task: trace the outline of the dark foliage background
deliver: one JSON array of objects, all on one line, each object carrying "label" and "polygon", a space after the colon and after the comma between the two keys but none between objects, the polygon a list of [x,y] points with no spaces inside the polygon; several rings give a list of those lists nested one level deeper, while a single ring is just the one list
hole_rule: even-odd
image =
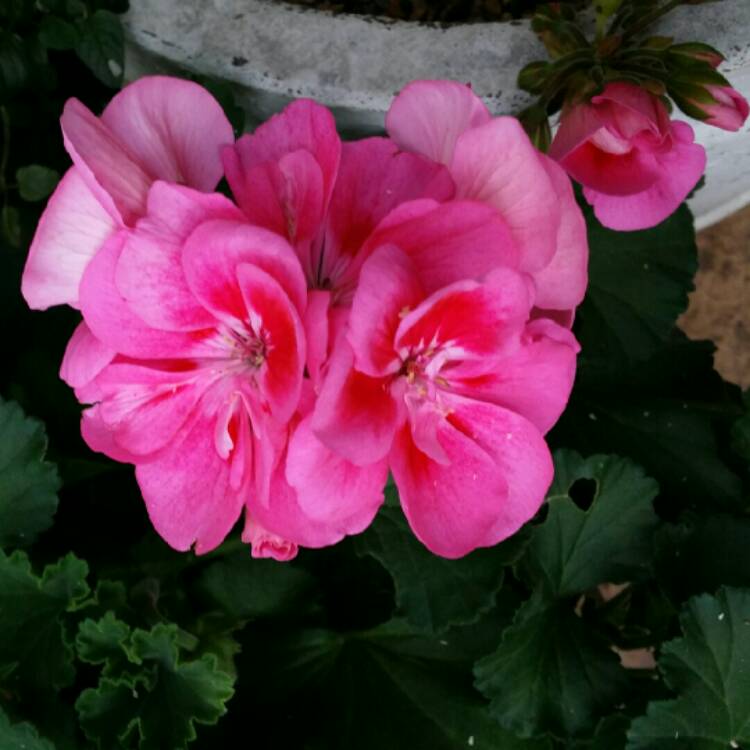
[{"label": "dark foliage background", "polygon": [[[71,309],[29,312],[18,291],[25,255],[46,198],[69,163],[56,120],[70,95],[99,112],[122,81],[122,34],[116,14],[126,9],[120,0],[6,0],[0,5],[1,235],[0,502],[0,746],[1,750],[165,749],[235,746],[294,748],[551,750],[555,748],[718,748],[750,746],[750,418],[741,394],[713,371],[711,344],[688,341],[675,327],[697,268],[692,219],[686,206],[653,231],[618,235],[599,226],[590,214],[591,286],[574,328],[584,348],[571,406],[548,439],[556,452],[556,479],[540,516],[507,543],[452,562],[429,555],[409,533],[393,490],[372,529],[331,549],[303,552],[291,565],[252,560],[236,534],[219,549],[201,558],[170,551],[151,529],[131,470],[88,451],[78,433],[80,408],[57,374],[65,344],[78,319]],[[624,669],[613,649],[654,648],[660,669]],[[607,602],[598,586],[609,581],[631,584]],[[239,115],[223,88],[210,84],[240,128]]]}]

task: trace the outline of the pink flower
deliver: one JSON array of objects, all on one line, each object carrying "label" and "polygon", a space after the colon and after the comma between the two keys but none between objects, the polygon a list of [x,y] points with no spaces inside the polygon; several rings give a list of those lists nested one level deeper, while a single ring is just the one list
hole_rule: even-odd
[{"label": "pink flower", "polygon": [[206,90],[194,83],[179,79],[155,76],[140,79],[117,94],[98,118],[76,99],[67,101],[61,120],[65,146],[75,165],[66,172],[50,199],[40,221],[31,246],[22,281],[22,292],[31,308],[42,309],[59,304],[79,305],[78,289],[81,278],[91,258],[119,230],[132,227],[145,212],[148,189],[159,178],[205,191],[212,191],[222,176],[219,147],[234,140],[232,129],[220,106]]},{"label": "pink flower", "polygon": [[505,223],[518,258],[518,268],[532,276],[536,285],[536,306],[556,311],[571,322],[574,308],[582,301],[586,289],[588,252],[585,223],[575,200],[569,180],[557,165],[535,149],[518,121],[510,117],[492,118],[486,107],[467,85],[451,81],[416,81],[406,86],[395,99],[386,117],[386,127],[391,138],[404,150],[420,154],[447,166],[456,186],[456,198],[482,202],[495,209]]},{"label": "pink flower", "polygon": [[564,110],[559,129],[550,148],[550,155],[558,160],[571,177],[584,185],[584,195],[602,224],[616,230],[634,230],[652,227],[664,220],[675,211],[697,183],[705,169],[706,157],[703,147],[694,143],[693,129],[684,122],[670,120],[665,106],[657,97],[630,83],[611,83],[588,104],[575,105]]},{"label": "pink flower", "polygon": [[280,537],[268,531],[255,521],[249,513],[246,516],[246,520],[241,540],[251,545],[251,553],[254,558],[271,558],[280,562],[286,562],[297,556],[298,546],[294,543]]},{"label": "pink flower", "polygon": [[[527,276],[505,268],[492,270],[483,281],[459,280],[427,295],[411,257],[396,245],[382,245],[364,264],[352,307],[347,333],[338,340],[312,419],[312,429],[329,448],[358,467],[389,466],[397,484],[404,510],[417,537],[436,554],[455,559],[478,547],[493,545],[513,533],[538,510],[552,477],[552,463],[543,435],[561,414],[573,383],[577,345],[570,331],[545,318],[528,322],[533,302],[533,281]],[[308,485],[296,487],[301,508],[306,508],[315,483],[310,476]],[[298,460],[292,444],[289,462]]]},{"label": "pink flower", "polygon": [[745,98],[730,86],[706,85],[706,89],[715,102],[707,104],[705,103],[691,102],[696,106],[703,110],[707,116],[705,123],[729,131],[738,131],[744,124],[750,113],[750,106]]},{"label": "pink flower", "polygon": [[[221,542],[245,507],[259,506],[258,515],[270,514],[268,490],[277,459],[284,447],[287,425],[299,407],[306,345],[300,316],[306,305],[305,283],[296,256],[282,237],[247,224],[239,211],[224,197],[158,182],[149,191],[147,213],[134,230],[116,232],[88,264],[80,285],[80,304],[84,320],[67,350],[62,373],[84,401],[96,404],[84,413],[83,436],[93,449],[136,465],[136,475],[155,529],[176,549],[185,550],[195,543],[197,553],[210,550]],[[107,363],[101,347],[117,353]]]}]

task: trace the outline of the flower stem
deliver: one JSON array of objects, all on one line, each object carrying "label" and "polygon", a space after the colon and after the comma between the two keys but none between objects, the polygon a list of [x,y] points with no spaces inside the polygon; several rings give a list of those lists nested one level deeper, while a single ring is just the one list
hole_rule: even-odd
[{"label": "flower stem", "polygon": [[656,8],[644,16],[630,28],[626,29],[623,35],[623,39],[627,39],[639,33],[647,28],[657,20],[671,11],[683,3],[683,0],[669,0],[663,5]]}]

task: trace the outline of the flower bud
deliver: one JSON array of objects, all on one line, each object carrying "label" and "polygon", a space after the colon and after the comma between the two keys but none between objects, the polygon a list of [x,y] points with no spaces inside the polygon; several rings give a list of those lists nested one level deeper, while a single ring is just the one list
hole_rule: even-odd
[{"label": "flower bud", "polygon": [[669,53],[680,56],[694,61],[708,63],[711,67],[716,68],[724,61],[724,56],[717,50],[709,45],[695,42],[696,43],[685,43],[669,46]]}]

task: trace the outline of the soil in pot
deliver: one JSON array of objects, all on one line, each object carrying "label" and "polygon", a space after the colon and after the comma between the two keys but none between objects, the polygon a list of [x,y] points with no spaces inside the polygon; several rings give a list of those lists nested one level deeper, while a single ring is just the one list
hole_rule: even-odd
[{"label": "soil in pot", "polygon": [[[532,15],[536,8],[547,0],[285,0],[295,4],[337,12],[384,17],[401,20],[446,23],[456,23],[511,20]],[[562,0],[571,4],[580,5],[580,0]]]}]

